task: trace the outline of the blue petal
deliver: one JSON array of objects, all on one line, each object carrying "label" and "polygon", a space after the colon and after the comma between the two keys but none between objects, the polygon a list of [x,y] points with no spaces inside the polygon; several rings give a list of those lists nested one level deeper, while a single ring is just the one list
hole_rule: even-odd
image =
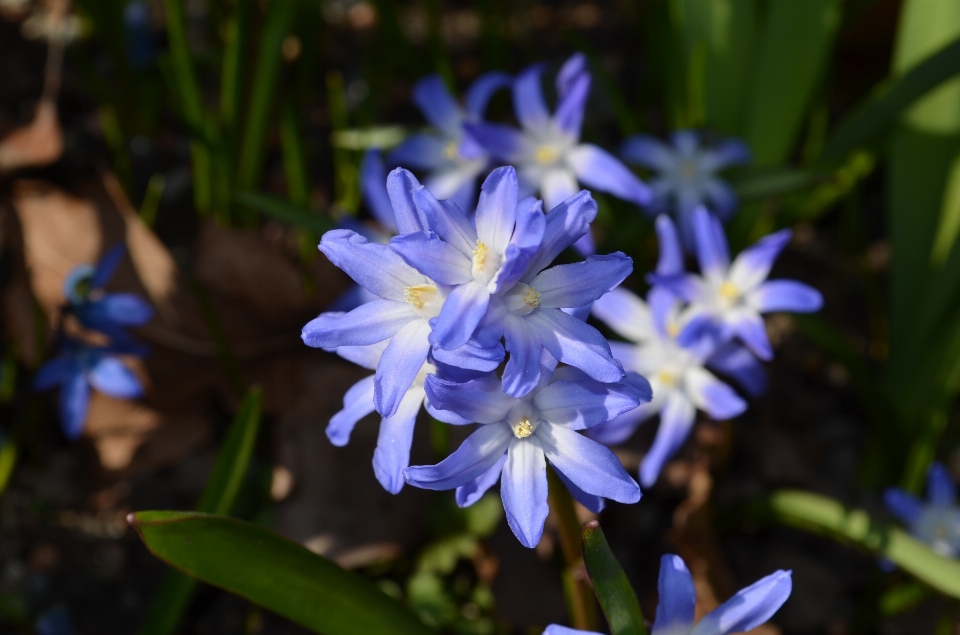
[{"label": "blue petal", "polygon": [[511,288],[526,272],[531,259],[537,251],[542,241],[546,225],[545,217],[542,211],[542,202],[531,197],[527,197],[518,202],[516,216],[516,224],[508,246],[504,253],[504,258],[500,268],[494,280],[494,293]]},{"label": "blue petal", "polygon": [[691,630],[690,635],[724,635],[748,631],[766,622],[788,599],[792,590],[791,572],[780,570],[743,589],[706,616]]},{"label": "blue petal", "polygon": [[397,228],[393,210],[386,187],[386,170],[379,150],[371,149],[365,153],[360,166],[360,181],[362,197],[369,211],[380,224],[389,231],[396,232]]},{"label": "blue petal", "polygon": [[544,450],[535,437],[526,439],[512,439],[507,455],[507,459],[501,475],[501,495],[508,525],[521,543],[528,548],[535,548],[542,536],[544,524],[549,511],[548,500],[548,487]]},{"label": "blue petal", "polygon": [[633,271],[633,260],[619,251],[610,255],[590,256],[583,262],[554,266],[542,272],[531,282],[531,286],[540,294],[540,306],[546,308],[571,308],[583,306],[595,301],[618,285]]},{"label": "blue petal", "polygon": [[544,347],[558,360],[581,369],[595,380],[607,383],[621,380],[624,376],[621,365],[613,359],[608,343],[596,329],[564,313],[558,309],[537,309],[527,317],[530,324],[537,329]]},{"label": "blue petal", "polygon": [[512,79],[508,74],[501,72],[487,72],[476,79],[470,87],[465,92],[464,101],[467,112],[473,120],[481,120],[489,100],[496,91],[510,86]]},{"label": "blue petal", "polygon": [[526,282],[532,279],[542,270],[549,266],[564,250],[572,245],[586,233],[597,214],[597,204],[587,190],[582,191],[550,210],[545,217],[546,222],[542,243],[528,265],[528,273],[520,280]]},{"label": "blue petal", "polygon": [[341,269],[356,282],[379,297],[401,302],[405,299],[404,289],[409,286],[414,286],[425,283],[422,277],[396,253],[386,245],[370,242],[362,236],[350,230],[337,229],[326,232],[323,236],[319,248],[335,266]]},{"label": "blue petal", "polygon": [[614,453],[604,446],[570,429],[545,422],[541,422],[534,433],[542,445],[547,459],[572,482],[586,493],[611,499],[623,503],[634,503],[640,500],[641,495],[639,486],[627,473]]},{"label": "blue petal", "polygon": [[568,161],[573,168],[580,182],[599,191],[606,192],[625,200],[642,206],[651,203],[652,193],[649,187],[613,155],[593,144],[581,144],[568,153]]},{"label": "blue petal", "polygon": [[617,287],[599,298],[593,303],[592,312],[596,317],[622,336],[634,342],[641,342],[658,336],[654,329],[650,309],[642,299],[623,287]]},{"label": "blue petal", "polygon": [[455,494],[455,499],[458,506],[464,508],[471,506],[476,502],[500,479],[502,470],[507,459],[507,453],[504,453],[500,460],[485,472],[475,479],[457,488]]},{"label": "blue petal", "polygon": [[688,395],[696,406],[705,411],[713,418],[719,420],[729,419],[742,413],[746,408],[746,403],[728,386],[719,380],[707,371],[699,367],[687,369],[685,379]]},{"label": "blue petal", "polygon": [[432,133],[415,133],[406,138],[403,143],[392,150],[388,156],[389,162],[394,165],[399,165],[404,168],[430,171],[449,163],[446,152],[448,146],[452,141]]},{"label": "blue petal", "polygon": [[326,435],[332,444],[339,447],[347,445],[351,434],[357,422],[375,411],[374,400],[374,376],[370,375],[355,383],[346,393],[343,399],[343,408],[332,416],[326,430]]},{"label": "blue petal", "polygon": [[471,281],[455,288],[446,299],[439,315],[433,321],[433,330],[430,337],[432,343],[442,348],[453,349],[465,345],[472,337],[474,332],[486,313],[490,298],[490,294],[485,285],[476,281]]},{"label": "blue petal", "polygon": [[923,512],[923,504],[918,498],[903,490],[896,488],[889,488],[884,491],[884,500],[888,508],[900,521],[911,528],[920,518]]},{"label": "blue petal", "polygon": [[748,146],[742,141],[735,139],[729,139],[713,148],[701,152],[700,164],[703,169],[713,171],[721,170],[731,165],[746,163],[751,160],[751,154]]},{"label": "blue petal", "polygon": [[661,561],[658,584],[659,600],[652,632],[656,634],[665,633],[687,633],[693,623],[695,615],[696,593],[692,577],[682,559],[678,555],[666,554],[661,557]]},{"label": "blue petal", "polygon": [[485,424],[492,424],[505,420],[509,409],[516,404],[516,400],[503,393],[498,379],[492,373],[482,377],[462,383],[441,379],[434,375],[427,376],[425,383],[425,391],[430,402],[437,408],[451,411],[470,421]]},{"label": "blue petal", "polygon": [[414,202],[427,227],[438,235],[441,239],[450,244],[463,254],[469,257],[476,246],[477,234],[469,219],[460,207],[447,201],[438,201],[430,191],[421,187],[412,192]]},{"label": "blue petal", "polygon": [[521,161],[532,153],[532,147],[530,141],[517,129],[501,124],[483,122],[485,123],[470,123],[464,124],[466,130],[473,138],[495,158],[505,163],[517,163]]},{"label": "blue petal", "polygon": [[649,451],[643,458],[640,468],[640,481],[643,487],[651,487],[656,481],[663,466],[683,444],[689,434],[690,430],[695,419],[695,408],[685,396],[678,392],[674,392],[667,399],[661,412],[660,423],[655,440]]},{"label": "blue petal", "polygon": [[702,206],[693,212],[694,227],[697,250],[697,256],[701,271],[706,276],[725,276],[730,263],[728,246],[725,235],[719,220],[704,208]]},{"label": "blue petal", "polygon": [[430,328],[426,320],[416,320],[403,327],[392,337],[382,356],[375,375],[375,383],[374,402],[379,413],[384,417],[391,417],[396,413],[403,398],[426,361],[430,346],[428,339]]},{"label": "blue petal", "polygon": [[493,170],[483,183],[475,217],[478,239],[499,254],[503,254],[510,242],[516,222],[519,186],[515,168],[507,166]]},{"label": "blue petal", "polygon": [[79,367],[72,356],[63,355],[59,357],[49,360],[39,367],[33,378],[33,390],[42,391],[48,390],[68,380],[71,375],[80,372]]},{"label": "blue petal", "polygon": [[696,131],[687,129],[680,129],[671,133],[671,140],[675,148],[679,151],[681,155],[689,156],[697,152],[700,141],[699,135]]},{"label": "blue petal", "polygon": [[727,221],[732,213],[738,206],[739,200],[735,191],[725,183],[719,179],[708,179],[702,185],[703,190],[706,197],[709,201],[713,210],[722,221]]},{"label": "blue petal", "polygon": [[[472,214],[475,210],[476,192],[476,178],[477,174],[474,168],[470,168],[470,174],[469,178],[465,180],[460,187],[449,196],[449,200],[444,202],[451,204],[459,210],[463,210],[464,214],[468,213]],[[433,187],[432,180],[427,184]]]},{"label": "blue petal", "polygon": [[538,385],[541,375],[540,357],[543,346],[541,342],[539,332],[523,318],[510,315],[504,321],[504,336],[507,350],[510,356],[504,370],[502,379],[503,391],[507,394],[518,398],[526,395]]},{"label": "blue petal", "polygon": [[397,236],[390,240],[390,249],[400,256],[407,264],[438,283],[446,285],[460,285],[473,280],[472,263],[464,254],[449,243],[443,241],[433,232],[427,231]]},{"label": "blue petal", "polygon": [[301,337],[306,345],[317,348],[331,349],[343,346],[364,346],[381,342],[393,336],[410,321],[420,319],[412,305],[401,302],[379,299],[362,305],[347,313],[329,313],[322,314],[304,326]]},{"label": "blue petal", "polygon": [[534,186],[539,188],[546,209],[551,210],[573,196],[581,189],[574,171],[568,167],[555,167],[541,173],[540,182]]},{"label": "blue petal", "polygon": [[605,507],[605,499],[602,497],[586,493],[578,487],[561,471],[555,468],[555,472],[558,477],[564,484],[575,500],[591,512],[597,514],[601,512]]},{"label": "blue petal", "polygon": [[411,192],[422,186],[408,169],[396,168],[387,177],[387,190],[393,209],[397,227],[400,234],[412,233],[425,230],[427,228],[416,207],[412,198]]},{"label": "blue petal", "polygon": [[333,350],[340,357],[369,370],[374,370],[379,362],[383,352],[389,342],[385,341],[376,344],[365,346],[342,346]]},{"label": "blue petal", "polygon": [[555,79],[555,85],[558,97],[562,100],[573,87],[580,76],[585,73],[588,73],[586,55],[581,52],[577,52],[570,56],[559,69]]},{"label": "blue petal", "polygon": [[59,392],[59,410],[62,430],[67,438],[72,439],[78,438],[83,430],[87,415],[89,400],[90,388],[85,376],[81,373],[77,373],[65,378]]},{"label": "blue petal", "polygon": [[749,298],[751,303],[759,312],[766,313],[780,311],[803,313],[818,311],[822,307],[823,299],[819,291],[803,283],[790,280],[774,280],[763,283],[750,294]]},{"label": "blue petal", "polygon": [[678,298],[687,302],[692,302],[702,297],[704,293],[703,283],[701,277],[691,274],[684,274],[663,275],[655,274],[647,274],[647,281],[652,285],[660,286],[666,289]]},{"label": "blue petal", "polygon": [[488,347],[481,346],[478,342],[471,340],[462,346],[451,350],[436,347],[431,351],[435,361],[458,368],[486,372],[494,371],[503,361],[505,354],[503,346],[498,343]]},{"label": "blue petal", "polygon": [[587,429],[586,433],[591,439],[608,446],[616,446],[622,444],[633,435],[639,425],[656,413],[653,404],[643,404],[637,408],[627,412],[604,424]]},{"label": "blue petal", "polygon": [[408,466],[415,424],[424,396],[422,390],[414,389],[406,392],[395,414],[382,420],[380,425],[377,444],[373,458],[373,465],[376,478],[386,491],[396,495],[404,486],[403,471]]},{"label": "blue petal", "polygon": [[439,490],[453,489],[474,480],[488,470],[502,458],[514,436],[506,425],[497,423],[490,425],[482,425],[467,438],[456,451],[438,464],[431,466],[412,466],[404,470],[404,477],[407,483],[424,489]]},{"label": "blue petal", "polygon": [[542,635],[601,635],[600,633],[578,630],[558,625],[549,625]]},{"label": "blue petal", "polygon": [[927,495],[928,499],[933,505],[944,506],[952,506],[956,501],[956,487],[952,478],[949,472],[943,464],[939,462],[935,462],[930,465],[927,476]]},{"label": "blue petal", "polygon": [[83,264],[74,267],[69,271],[63,282],[63,293],[70,303],[76,305],[82,304],[86,298],[86,293],[82,292],[78,288],[80,284],[92,279],[96,268],[89,264]]},{"label": "blue petal", "polygon": [[104,326],[108,328],[112,325],[135,326],[143,325],[153,317],[153,308],[139,296],[131,293],[110,293],[97,300],[86,303],[77,311],[77,316],[84,325],[99,330]]},{"label": "blue petal", "polygon": [[589,95],[591,80],[589,73],[583,72],[570,81],[568,88],[560,99],[554,117],[554,121],[559,129],[576,141],[580,138],[582,123],[587,99]]},{"label": "blue petal", "polygon": [[784,229],[761,239],[756,243],[740,253],[731,266],[729,280],[743,291],[751,290],[757,286],[766,279],[774,262],[782,250],[789,242],[793,233],[788,229]]},{"label": "blue petal", "polygon": [[656,220],[655,225],[659,247],[659,253],[656,272],[661,275],[670,275],[682,273],[684,269],[684,257],[682,247],[679,240],[675,226],[667,215],[659,215]]},{"label": "blue petal", "polygon": [[656,138],[648,135],[636,135],[627,138],[622,145],[620,155],[628,162],[663,171],[672,169],[676,164],[676,160],[674,150]]},{"label": "blue petal", "polygon": [[707,361],[707,366],[731,378],[751,396],[756,397],[762,395],[767,389],[767,379],[766,372],[762,364],[746,349],[733,343],[728,343],[717,350]]},{"label": "blue petal", "polygon": [[135,398],[143,395],[143,389],[138,377],[118,359],[113,357],[106,356],[99,359],[88,372],[87,377],[90,384],[99,391],[114,398],[127,399]]},{"label": "blue petal", "polygon": [[93,273],[91,281],[91,288],[96,289],[103,288],[113,275],[116,269],[126,252],[126,246],[122,243],[114,246],[100,259]]},{"label": "blue petal", "polygon": [[635,390],[626,384],[620,383],[605,384],[590,380],[573,382],[563,381],[556,381],[537,392],[533,399],[534,404],[540,412],[542,419],[556,425],[563,426],[575,430],[580,430],[604,423],[639,406],[641,401]]},{"label": "blue petal", "polygon": [[460,108],[458,104],[439,75],[434,74],[423,78],[416,82],[413,89],[412,99],[430,124],[451,136],[458,136],[462,119]]},{"label": "blue petal", "polygon": [[729,320],[729,326],[732,332],[759,358],[766,361],[772,359],[773,355],[763,320],[760,316],[754,313],[741,312]]},{"label": "blue petal", "polygon": [[514,79],[513,86],[514,108],[516,117],[523,128],[530,130],[542,130],[549,124],[550,113],[544,100],[540,84],[540,76],[544,68],[544,64],[536,64],[523,71]]}]

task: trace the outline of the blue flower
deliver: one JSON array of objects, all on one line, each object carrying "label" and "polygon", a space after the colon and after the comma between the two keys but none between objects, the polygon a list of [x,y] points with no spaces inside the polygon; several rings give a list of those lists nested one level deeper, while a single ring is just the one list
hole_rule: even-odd
[{"label": "blue flower", "polygon": [[694,228],[701,275],[654,275],[652,279],[689,303],[684,316],[685,335],[681,344],[702,336],[705,328],[714,328],[721,342],[738,337],[754,355],[764,360],[772,359],[772,351],[761,315],[774,311],[813,312],[819,310],[823,303],[821,293],[806,284],[791,280],[766,281],[773,263],[792,236],[791,230],[785,229],[765,237],[739,254],[731,265],[727,241],[721,223],[702,206],[694,212]]},{"label": "blue flower", "polygon": [[[696,595],[693,579],[682,559],[676,555],[668,554],[662,556],[658,585],[659,599],[651,635],[725,635],[749,631],[766,622],[788,599],[792,590],[791,571],[780,570],[741,590],[694,625]],[[552,624],[544,631],[544,635],[597,635],[586,631],[581,631]]]},{"label": "blue flower", "polygon": [[898,488],[888,488],[884,495],[887,506],[909,529],[911,533],[941,555],[950,558],[956,558],[960,553],[960,508],[957,504],[955,485],[945,466],[937,461],[930,466],[927,477],[927,505],[911,494]]},{"label": "blue flower", "polygon": [[138,378],[119,359],[114,348],[90,346],[66,339],[58,357],[45,362],[37,371],[33,379],[34,390],[47,390],[60,385],[59,406],[61,425],[65,435],[72,440],[80,436],[85,424],[91,387],[107,395],[122,399],[136,398],[143,394],[143,388]]},{"label": "blue flower", "polygon": [[450,202],[439,202],[423,187],[410,190],[410,196],[428,231],[399,236],[390,242],[391,248],[420,273],[452,289],[435,319],[430,337],[436,355],[462,346],[472,338],[484,346],[498,346],[503,337],[510,355],[503,377],[504,389],[517,398],[532,390],[539,380],[541,352],[545,349],[561,361],[579,368],[598,381],[610,382],[622,380],[623,370],[613,359],[606,341],[597,330],[560,310],[587,305],[621,282],[632,271],[632,261],[622,253],[588,257],[586,262],[557,266],[544,270],[561,252],[584,235],[596,214],[596,206],[587,192],[581,192],[544,215],[539,201],[531,197],[520,199],[516,172],[511,166],[495,169],[483,184],[475,218],[471,219]]},{"label": "blue flower", "polygon": [[394,213],[386,187],[387,174],[385,166],[379,150],[371,149],[366,151],[361,162],[359,177],[362,197],[368,209],[382,229],[385,236],[384,240],[377,242],[386,242],[390,236],[395,235],[398,231],[397,225]]},{"label": "blue flower", "polygon": [[[387,491],[397,494],[404,485],[402,470],[408,466],[414,426],[422,404],[433,417],[448,423],[463,424],[468,422],[449,412],[437,411],[425,400],[424,381],[427,375],[438,373],[437,366],[429,361],[423,364],[413,381],[402,397],[398,408],[394,416],[382,418],[373,463],[376,478]],[[374,412],[374,374],[355,383],[346,393],[343,400],[343,408],[332,417],[326,429],[326,434],[333,445],[343,447],[348,443],[352,431],[359,420]],[[377,368],[388,342],[384,341],[370,346],[347,346],[334,349],[338,355],[361,366],[372,370]]]},{"label": "blue flower", "polygon": [[747,405],[735,392],[706,369],[706,361],[715,349],[711,338],[701,338],[689,346],[678,344],[680,303],[670,294],[651,293],[649,305],[629,291],[618,287],[594,303],[593,314],[633,344],[610,342],[614,356],[629,371],[634,371],[649,379],[653,392],[652,401],[620,416],[608,423],[591,430],[590,436],[606,444],[615,445],[627,439],[642,422],[659,412],[660,422],[654,443],[640,464],[640,484],[648,488],[655,483],[663,465],[681,446],[691,430],[697,409],[705,410],[713,419],[728,419],[743,412]]},{"label": "blue flower", "polygon": [[481,424],[455,452],[437,465],[408,467],[404,472],[405,481],[418,487],[436,490],[457,489],[457,503],[462,506],[471,505],[500,478],[503,503],[509,525],[522,544],[531,548],[539,543],[548,511],[546,463],[548,459],[576,499],[590,509],[599,510],[604,497],[624,503],[635,503],[641,498],[640,489],[610,450],[576,432],[603,423],[651,398],[649,387],[640,377],[632,384],[596,382],[572,367],[552,368],[556,362],[547,354],[540,384],[524,398],[517,399],[502,392],[501,383],[493,373],[461,384],[430,375],[426,379],[426,392],[434,408],[451,411],[466,420]]},{"label": "blue flower", "polygon": [[64,283],[64,293],[69,303],[69,310],[83,326],[100,332],[108,336],[114,345],[133,346],[133,341],[126,331],[126,327],[143,325],[151,319],[153,311],[150,305],[137,295],[129,293],[106,293],[103,288],[113,275],[126,251],[122,244],[114,247],[103,256],[96,266],[82,265],[74,268],[67,276]]},{"label": "blue flower", "polygon": [[450,93],[441,77],[432,75],[419,80],[414,87],[413,99],[427,120],[434,127],[431,131],[412,135],[389,155],[390,164],[429,172],[423,183],[436,198],[453,200],[461,209],[469,210],[475,198],[476,178],[490,168],[490,155],[464,127],[465,123],[480,123],[487,104],[496,90],[509,85],[510,77],[504,73],[492,72],[480,76],[466,92],[463,108]]},{"label": "blue flower", "polygon": [[[596,190],[609,193],[638,205],[645,205],[651,201],[650,189],[617,158],[595,145],[580,143],[581,128],[591,80],[584,55],[579,53],[572,56],[561,68],[556,79],[558,102],[555,112],[551,114],[544,100],[540,84],[540,77],[545,67],[541,64],[532,66],[517,76],[513,83],[513,93],[515,114],[523,130],[492,123],[467,124],[467,129],[495,158],[518,167],[523,194],[540,193],[548,210],[566,201],[580,190],[578,182]],[[578,246],[583,253],[594,253],[589,233]]]},{"label": "blue flower", "polygon": [[722,180],[716,176],[716,172],[732,165],[747,163],[750,159],[750,152],[746,145],[738,140],[727,140],[712,149],[701,148],[699,134],[690,130],[679,130],[672,135],[673,148],[650,135],[637,135],[627,138],[624,142],[621,155],[628,162],[644,166],[657,171],[656,177],[650,182],[653,198],[650,207],[654,212],[666,211],[672,200],[685,242],[689,247],[693,248],[693,212],[698,206],[707,205],[725,222],[738,204],[736,193]]}]

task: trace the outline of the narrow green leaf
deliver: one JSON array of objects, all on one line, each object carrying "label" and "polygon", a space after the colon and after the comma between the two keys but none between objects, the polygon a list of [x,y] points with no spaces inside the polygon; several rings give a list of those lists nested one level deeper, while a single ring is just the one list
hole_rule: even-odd
[{"label": "narrow green leaf", "polygon": [[886,617],[894,616],[913,608],[933,595],[933,590],[928,586],[914,581],[910,581],[885,592],[880,600],[880,613]]},{"label": "narrow green leaf", "polygon": [[243,60],[250,24],[251,13],[254,3],[250,0],[239,0],[233,14],[227,18],[224,30],[224,51],[221,72],[220,101],[220,115],[222,128],[232,137],[238,124],[241,98]]},{"label": "narrow green leaf", "polygon": [[0,446],[0,496],[5,491],[13,472],[16,463],[18,452],[17,443],[12,439],[8,438],[3,440]]},{"label": "narrow green leaf", "polygon": [[365,579],[344,570],[332,562],[259,526],[234,519],[196,513],[149,511],[132,515],[130,521],[152,554],[187,574],[207,583],[235,594],[322,635],[430,635],[430,631],[400,604],[386,595]]},{"label": "narrow green leaf", "polygon": [[283,107],[280,120],[280,133],[284,170],[287,183],[287,189],[290,200],[297,206],[306,207],[309,201],[309,180],[307,174],[306,155],[302,143],[303,133],[298,116],[298,110],[293,100],[288,100]]},{"label": "narrow green leaf", "polygon": [[782,490],[773,494],[768,501],[772,512],[779,521],[798,528],[848,541],[879,556],[886,557],[922,582],[951,597],[960,598],[960,561],[944,558],[899,528],[872,519],[864,510],[847,508],[838,501],[818,495],[796,490]]},{"label": "narrow green leaf", "polygon": [[[247,471],[259,428],[262,398],[260,388],[252,388],[245,396],[233,421],[219,452],[213,470],[198,504],[198,511],[215,514],[226,514],[230,512]],[[195,579],[174,571],[169,571],[163,580],[152,602],[139,635],[169,635],[175,632],[197,584]]]},{"label": "narrow green leaf", "polygon": [[153,228],[155,224],[157,215],[165,186],[165,177],[159,173],[151,176],[148,182],[145,194],[139,210],[139,216],[141,221],[148,227]]},{"label": "narrow green leaf", "polygon": [[310,210],[293,204],[283,199],[254,192],[237,192],[234,199],[241,204],[246,205],[285,223],[312,231],[319,235],[331,229],[335,228],[336,224],[331,220],[318,215]]},{"label": "narrow green leaf", "polygon": [[829,56],[840,20],[840,0],[770,0],[760,43],[755,51],[757,63],[751,82],[751,90],[745,105],[745,139],[753,152],[755,166],[768,166],[783,162],[794,148],[809,104],[821,80],[821,76]]},{"label": "narrow green leaf", "polygon": [[264,159],[264,146],[271,113],[271,107],[276,96],[276,90],[279,79],[282,59],[282,42],[290,31],[299,5],[298,0],[287,0],[280,2],[271,2],[268,8],[261,37],[258,57],[254,73],[248,112],[245,121],[239,156],[236,181],[237,189],[246,190],[255,188],[258,183]]},{"label": "narrow green leaf", "polygon": [[590,521],[584,525],[582,536],[584,557],[588,573],[610,627],[612,635],[644,635],[648,633],[638,600],[624,572],[613,554],[597,521]]},{"label": "narrow green leaf", "polygon": [[960,40],[959,38],[918,65],[895,81],[887,81],[874,97],[869,98],[837,125],[820,158],[820,163],[828,163],[842,160],[857,147],[868,143],[895,124],[903,110],[941,83],[960,72]]},{"label": "narrow green leaf", "polygon": [[736,189],[742,200],[749,201],[789,193],[806,188],[829,178],[830,173],[790,168],[763,169],[746,171],[731,183]]}]

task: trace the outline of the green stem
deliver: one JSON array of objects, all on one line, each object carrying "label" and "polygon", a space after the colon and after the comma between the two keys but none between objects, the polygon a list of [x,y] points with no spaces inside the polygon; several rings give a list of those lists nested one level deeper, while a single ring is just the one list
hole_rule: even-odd
[{"label": "green stem", "polygon": [[549,494],[550,508],[555,517],[558,529],[560,545],[565,564],[562,574],[564,593],[571,623],[575,629],[594,631],[599,630],[599,618],[593,590],[586,578],[581,545],[581,523],[577,517],[573,499],[565,485],[556,474],[552,468],[548,467]]}]

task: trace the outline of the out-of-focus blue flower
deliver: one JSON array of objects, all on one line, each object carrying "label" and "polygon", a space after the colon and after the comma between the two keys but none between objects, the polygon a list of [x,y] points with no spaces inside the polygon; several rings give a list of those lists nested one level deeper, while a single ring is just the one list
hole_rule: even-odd
[{"label": "out-of-focus blue flower", "polygon": [[665,212],[673,204],[685,243],[691,250],[694,246],[693,213],[698,206],[709,206],[724,222],[736,208],[738,201],[736,193],[715,174],[726,167],[750,161],[750,151],[742,141],[732,139],[725,141],[712,148],[701,148],[699,134],[691,130],[680,130],[672,134],[672,147],[649,135],[636,135],[625,139],[620,155],[628,162],[646,167],[656,171],[656,176],[650,183],[653,197],[649,208],[655,213]]},{"label": "out-of-focus blue flower", "polygon": [[368,209],[384,231],[385,239],[377,242],[385,242],[398,231],[394,213],[386,187],[387,175],[386,168],[379,150],[371,149],[366,151],[361,162],[359,177],[362,197]]},{"label": "out-of-focus blue flower", "polygon": [[[580,143],[581,128],[591,80],[584,55],[579,53],[572,56],[561,68],[556,79],[558,102],[555,112],[551,114],[541,91],[540,76],[545,68],[543,64],[534,65],[517,76],[513,83],[514,110],[523,131],[496,123],[467,124],[467,129],[495,158],[518,167],[523,195],[540,193],[548,211],[566,201],[580,190],[579,183],[596,190],[608,193],[638,205],[647,205],[651,200],[650,188],[614,156],[595,145]],[[589,234],[585,234],[578,246],[582,253],[593,253],[593,244]]]},{"label": "out-of-focus blue flower", "polygon": [[[470,423],[449,412],[436,410],[425,400],[424,381],[427,375],[437,373],[437,367],[429,361],[424,363],[410,386],[403,395],[396,413],[381,420],[377,444],[373,459],[374,472],[381,485],[389,492],[395,494],[401,490],[404,484],[402,471],[408,466],[414,426],[422,404],[433,417],[448,423],[461,424]],[[348,443],[352,431],[359,420],[375,411],[374,396],[374,374],[360,380],[347,391],[343,400],[343,408],[332,417],[326,429],[327,436],[335,446],[342,447]],[[334,350],[338,355],[363,367],[373,370],[377,368],[387,341],[369,346],[345,346]]]},{"label": "out-of-focus blue flower", "polygon": [[[667,554],[662,556],[658,585],[659,599],[651,635],[727,635],[749,631],[766,622],[788,599],[792,590],[791,571],[780,570],[739,591],[732,597],[694,624],[696,596],[693,580],[683,560],[677,555]],[[552,624],[544,631],[544,635],[597,635],[591,632],[572,629]]]},{"label": "out-of-focus blue flower", "polygon": [[81,265],[74,268],[67,276],[64,282],[64,293],[69,303],[69,310],[83,326],[100,332],[110,337],[111,341],[114,345],[132,346],[133,340],[126,331],[126,327],[143,325],[153,317],[153,308],[137,295],[129,293],[106,293],[103,288],[113,275],[126,251],[125,246],[121,244],[110,249],[95,266],[89,265]]},{"label": "out-of-focus blue flower", "polygon": [[624,503],[635,503],[641,498],[640,489],[610,450],[577,432],[605,422],[649,399],[650,387],[638,376],[633,383],[598,383],[571,366],[553,370],[556,361],[545,354],[545,364],[538,387],[520,400],[502,392],[500,380],[493,374],[462,383],[443,380],[434,375],[426,377],[426,392],[434,408],[452,411],[464,419],[482,424],[454,453],[437,465],[408,467],[404,472],[405,481],[418,487],[436,490],[457,489],[457,501],[460,506],[471,505],[500,478],[503,503],[509,525],[522,544],[531,548],[539,543],[548,511],[546,461],[550,462],[573,496],[589,509],[599,510],[604,497]]},{"label": "out-of-focus blue flower", "polygon": [[927,477],[927,504],[911,494],[898,488],[890,488],[885,491],[885,501],[888,507],[908,528],[912,534],[942,556],[953,558],[960,556],[960,506],[957,505],[955,484],[945,466],[937,461],[930,466]]},{"label": "out-of-focus blue flower", "polygon": [[735,392],[706,369],[705,362],[714,351],[712,338],[702,338],[688,346],[682,346],[676,341],[680,332],[679,317],[680,303],[668,294],[652,294],[650,305],[629,291],[618,287],[594,303],[593,314],[632,343],[610,342],[613,353],[627,371],[634,371],[649,379],[653,392],[653,400],[589,432],[591,437],[606,444],[615,445],[625,441],[641,423],[655,414],[660,413],[660,423],[654,443],[640,465],[640,484],[647,488],[655,483],[662,467],[685,441],[695,420],[696,409],[702,409],[715,419],[728,419],[744,411],[747,405]]},{"label": "out-of-focus blue flower", "polygon": [[144,0],[133,0],[126,5],[123,12],[124,33],[127,45],[128,58],[127,62],[132,69],[142,69],[151,65],[154,61],[157,54],[155,35],[151,24],[149,3]]},{"label": "out-of-focus blue flower", "polygon": [[389,163],[407,168],[429,171],[423,184],[436,198],[454,201],[463,210],[470,211],[475,198],[476,179],[490,167],[490,155],[465,128],[464,123],[481,123],[489,98],[499,89],[510,85],[510,77],[504,73],[490,72],[479,77],[466,92],[463,107],[459,105],[439,75],[432,75],[419,80],[414,87],[413,99],[429,123],[433,126],[433,130],[412,135],[389,154]]},{"label": "out-of-focus blue flower", "polygon": [[544,269],[565,249],[585,234],[596,213],[596,205],[585,190],[544,215],[539,201],[530,196],[519,200],[517,174],[512,167],[494,169],[483,185],[474,222],[449,201],[439,202],[424,188],[410,189],[410,197],[427,231],[396,237],[389,245],[406,263],[451,291],[432,325],[435,356],[464,345],[471,337],[485,347],[498,347],[502,337],[510,354],[503,376],[504,390],[518,398],[536,387],[540,377],[540,357],[544,348],[561,361],[581,369],[598,381],[611,382],[623,379],[622,368],[613,359],[606,341],[598,331],[560,309],[585,306],[618,284],[632,271],[632,260],[621,253],[588,257],[587,261]]},{"label": "out-of-focus blue flower", "polygon": [[652,277],[655,282],[664,286],[689,304],[684,314],[685,332],[680,344],[685,344],[703,335],[705,328],[712,328],[722,342],[737,337],[758,357],[764,360],[772,359],[772,351],[761,314],[778,311],[813,312],[822,308],[822,295],[806,284],[791,280],[766,280],[776,258],[792,237],[791,230],[785,229],[765,237],[739,254],[731,265],[727,241],[720,221],[700,206],[694,213],[694,226],[700,275],[656,275]]},{"label": "out-of-focus blue flower", "polygon": [[115,348],[90,346],[66,339],[58,356],[44,363],[37,371],[33,379],[34,390],[47,390],[60,385],[59,406],[61,425],[65,435],[72,439],[77,438],[81,433],[85,424],[91,387],[109,396],[124,399],[136,398],[142,395],[144,389],[136,375],[125,366],[117,356]]}]

